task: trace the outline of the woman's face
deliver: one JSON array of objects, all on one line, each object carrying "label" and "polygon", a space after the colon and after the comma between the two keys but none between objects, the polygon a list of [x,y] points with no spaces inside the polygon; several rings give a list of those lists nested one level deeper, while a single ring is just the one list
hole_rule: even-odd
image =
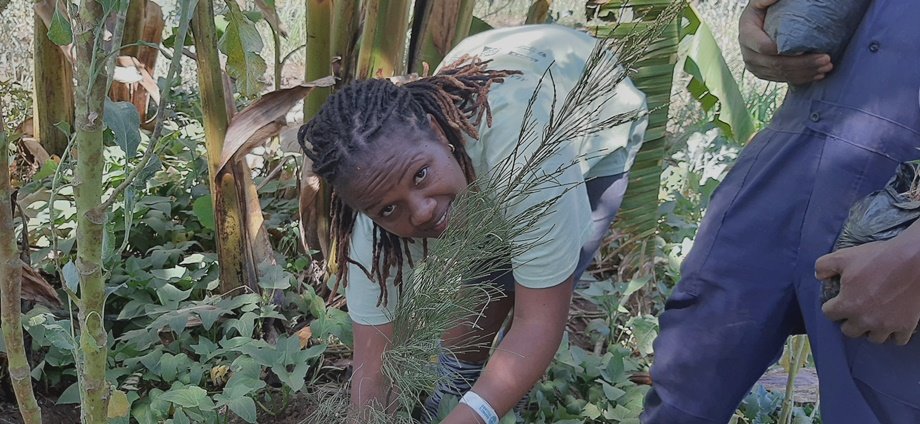
[{"label": "woman's face", "polygon": [[381,227],[391,233],[404,238],[437,238],[445,231],[451,218],[451,206],[456,197],[466,189],[468,185],[462,169],[450,150],[448,141],[437,125],[431,120],[432,131],[413,128],[388,128],[372,142],[373,148],[358,154],[360,164],[342,175],[335,187],[338,194],[351,207],[365,214]]}]

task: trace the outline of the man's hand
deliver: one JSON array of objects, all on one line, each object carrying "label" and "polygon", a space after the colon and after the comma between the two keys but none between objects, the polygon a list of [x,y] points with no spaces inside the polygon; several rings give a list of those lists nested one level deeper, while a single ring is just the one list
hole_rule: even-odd
[{"label": "man's hand", "polygon": [[826,316],[833,321],[841,321],[841,330],[845,335],[855,338],[865,335],[873,343],[883,343],[892,338],[899,345],[907,345],[920,321],[920,244],[920,227],[916,224],[894,239],[866,244],[843,249],[819,258],[816,263],[816,277],[820,280],[840,276],[840,292],[838,296],[826,302],[822,309]]},{"label": "man's hand", "polygon": [[804,84],[823,79],[833,68],[829,54],[805,54],[793,56],[778,55],[776,43],[764,32],[764,21],[767,8],[778,0],[751,0],[742,13],[739,22],[739,41],[743,59],[748,70],[759,78],[772,81],[787,82],[795,85]]}]

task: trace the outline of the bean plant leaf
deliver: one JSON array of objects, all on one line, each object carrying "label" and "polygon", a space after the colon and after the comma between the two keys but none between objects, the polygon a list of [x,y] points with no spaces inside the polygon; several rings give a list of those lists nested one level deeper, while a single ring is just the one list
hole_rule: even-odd
[{"label": "bean plant leaf", "polygon": [[255,326],[255,320],[259,317],[254,313],[250,312],[246,312],[237,320],[232,320],[228,321],[228,328],[236,328],[240,335],[245,338],[253,337],[252,336]]},{"label": "bean plant leaf", "polygon": [[228,26],[219,41],[219,48],[227,57],[226,65],[228,74],[236,80],[239,91],[244,97],[252,97],[258,94],[261,88],[258,78],[262,76],[267,68],[265,61],[259,55],[264,46],[262,39],[255,25],[240,9],[239,5],[234,0],[226,2],[230,9],[228,13]]},{"label": "bean plant leaf", "polygon": [[201,410],[209,410],[214,408],[215,406],[208,395],[206,390],[197,386],[177,386],[162,395],[159,399],[187,408],[197,408]]},{"label": "bean plant leaf", "polygon": [[644,355],[650,355],[653,351],[652,341],[656,338],[658,333],[657,328],[658,323],[656,318],[653,316],[647,315],[633,318],[630,323],[633,328],[638,350]]},{"label": "bean plant leaf", "polygon": [[151,274],[156,278],[168,281],[175,279],[180,279],[186,274],[187,270],[186,268],[180,266],[176,266],[176,267],[164,269],[155,269],[151,270]]},{"label": "bean plant leaf", "polygon": [[178,307],[179,303],[189,297],[193,289],[191,289],[184,291],[170,284],[166,284],[155,291],[162,305],[174,308]]},{"label": "bean plant leaf", "polygon": [[76,404],[80,404],[80,393],[79,388],[77,383],[73,383],[59,396],[56,402],[57,405]]},{"label": "bean plant leaf", "polygon": [[328,308],[325,314],[321,315],[315,320],[311,322],[310,329],[317,338],[324,339],[330,335],[337,336],[346,346],[353,346],[352,322],[348,314],[340,309]]},{"label": "bean plant leaf", "polygon": [[196,199],[193,204],[193,211],[199,222],[204,228],[211,230],[215,230],[214,213],[211,195],[206,195]]},{"label": "bean plant leaf", "polygon": [[63,46],[73,43],[73,32],[71,24],[66,15],[64,14],[56,7],[51,20],[51,24],[47,33],[48,38],[56,45]]},{"label": "bean plant leaf", "polygon": [[647,285],[651,278],[645,277],[637,277],[630,281],[623,293],[620,301],[620,305],[625,305],[629,299],[631,295]]},{"label": "bean plant leaf", "polygon": [[290,281],[292,277],[290,273],[284,271],[280,265],[271,263],[266,261],[258,265],[259,271],[261,277],[258,283],[260,287],[266,290],[283,290],[288,288],[291,286]]},{"label": "bean plant leaf", "polygon": [[231,385],[229,381],[223,392],[215,395],[214,397],[217,407],[226,406],[237,415],[249,423],[255,423],[257,418],[256,413],[256,407],[253,399],[247,395],[252,391],[247,387],[237,382]]},{"label": "bean plant leaf", "polygon": [[112,419],[127,417],[130,411],[130,406],[131,406],[126,393],[119,390],[114,390],[111,394],[108,405],[107,418]]},{"label": "bean plant leaf", "polygon": [[245,396],[229,400],[226,404],[230,410],[249,423],[256,423],[256,406],[254,400],[250,397]]},{"label": "bean plant leaf", "polygon": [[608,382],[601,381],[603,391],[607,399],[612,402],[622,397],[626,392],[623,390],[615,387],[607,383]]},{"label": "bean plant leaf", "polygon": [[172,424],[191,424],[191,421],[185,413],[181,408],[180,408],[175,411],[172,421]]},{"label": "bean plant leaf", "polygon": [[63,267],[62,271],[64,282],[67,288],[76,293],[79,286],[80,279],[79,272],[74,262],[70,261]]},{"label": "bean plant leaf", "polygon": [[139,131],[140,123],[140,118],[136,108],[133,104],[126,102],[113,102],[106,99],[104,105],[104,121],[109,130],[110,128],[115,136],[115,143],[124,151],[127,158],[130,159],[136,156],[138,147],[140,143],[140,135]]},{"label": "bean plant leaf", "polygon": [[201,309],[196,311],[198,316],[202,323],[202,327],[206,330],[210,330],[214,323],[218,320],[220,316],[226,313],[230,312],[226,310],[216,309]]}]

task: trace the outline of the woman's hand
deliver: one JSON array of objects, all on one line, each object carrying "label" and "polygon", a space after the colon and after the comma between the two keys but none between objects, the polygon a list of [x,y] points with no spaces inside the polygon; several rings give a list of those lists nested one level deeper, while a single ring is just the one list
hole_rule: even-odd
[{"label": "woman's hand", "polygon": [[816,277],[822,280],[840,276],[840,291],[838,296],[826,302],[822,309],[826,316],[833,321],[841,321],[841,331],[846,335],[853,338],[865,336],[873,343],[883,343],[892,338],[899,345],[907,344],[920,323],[920,220],[895,238],[887,241],[875,242],[843,249],[819,258],[816,264]]},{"label": "woman's hand", "polygon": [[[533,386],[545,372],[559,347],[567,321],[574,281],[570,278],[564,282],[553,287],[542,289],[532,289],[517,285],[515,289],[515,299],[513,323],[507,334],[490,359],[483,373],[472,389],[489,403],[500,417],[504,416]],[[483,422],[473,410],[464,404],[459,404],[441,424],[474,424]]]},{"label": "woman's hand", "polygon": [[746,68],[757,77],[766,80],[791,83],[795,85],[804,84],[823,79],[833,68],[829,54],[805,54],[793,56],[779,55],[777,51],[777,44],[764,32],[764,21],[767,8],[778,0],[751,0],[742,13],[739,22],[739,43]]}]

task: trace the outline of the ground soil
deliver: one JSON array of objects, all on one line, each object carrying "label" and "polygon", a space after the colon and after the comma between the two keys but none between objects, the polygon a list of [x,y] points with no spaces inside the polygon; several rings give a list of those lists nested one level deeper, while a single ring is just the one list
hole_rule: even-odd
[{"label": "ground soil", "polygon": [[[38,395],[38,401],[42,411],[42,421],[46,423],[57,424],[76,424],[80,423],[79,409],[74,405],[55,405],[54,400]],[[4,399],[0,403],[0,424],[21,424],[22,422],[18,408],[15,402],[9,402]]]},{"label": "ground soil", "polygon": [[[286,407],[280,409],[278,404],[271,407],[279,409],[270,412],[260,409],[257,418],[257,423],[286,424],[306,424],[311,423],[310,419],[311,415],[316,409],[314,399],[307,395],[300,393],[289,400]],[[246,424],[246,422],[238,417],[235,417],[230,420],[230,424]]]}]

